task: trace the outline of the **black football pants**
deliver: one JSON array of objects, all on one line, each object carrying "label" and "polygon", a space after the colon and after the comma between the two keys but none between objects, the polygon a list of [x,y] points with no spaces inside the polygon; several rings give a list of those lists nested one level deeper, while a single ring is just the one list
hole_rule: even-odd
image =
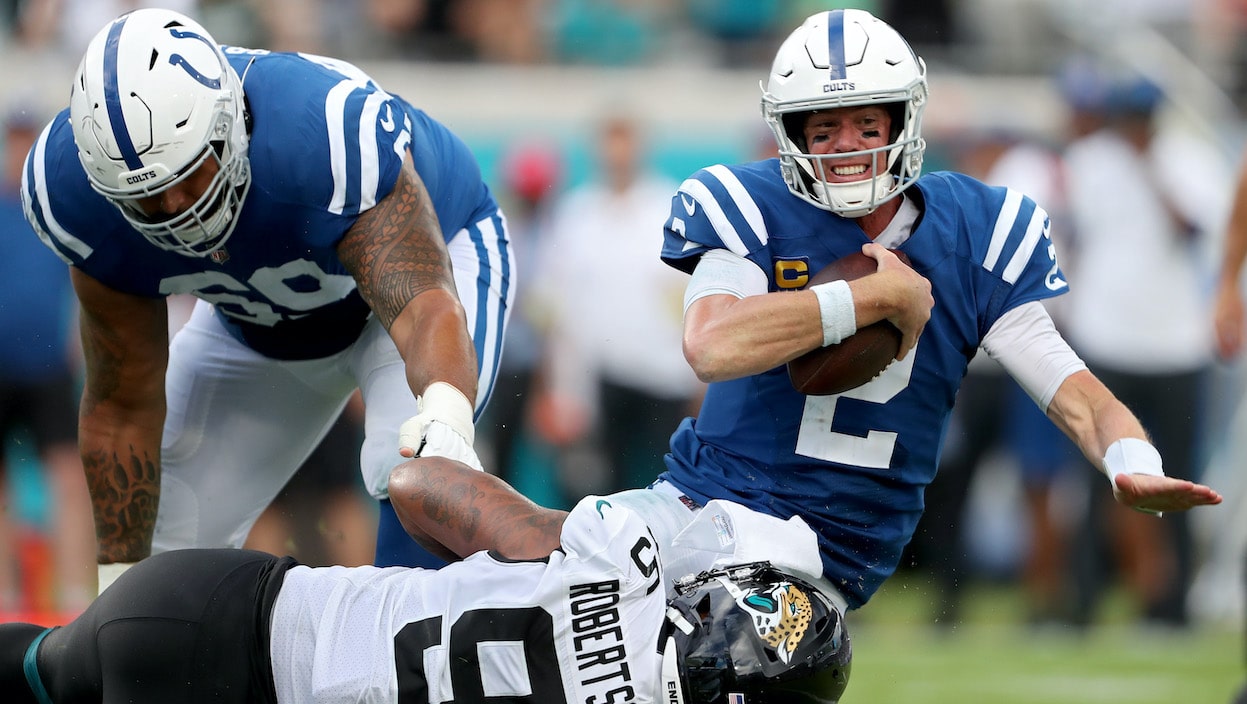
[{"label": "black football pants", "polygon": [[[70,624],[50,631],[37,648],[38,677],[52,704],[210,702],[220,704],[254,702],[276,704],[269,654],[269,617],[282,577],[293,561],[259,552],[227,549],[195,549],[160,553],[132,567]],[[37,702],[22,668],[28,646],[44,629],[27,624],[0,624],[0,699],[7,702]]]}]

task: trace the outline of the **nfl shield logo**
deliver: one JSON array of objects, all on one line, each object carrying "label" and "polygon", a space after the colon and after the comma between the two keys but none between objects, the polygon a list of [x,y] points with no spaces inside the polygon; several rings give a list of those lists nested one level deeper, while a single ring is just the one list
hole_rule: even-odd
[{"label": "nfl shield logo", "polygon": [[727,704],[745,704],[745,699],[743,694],[735,693],[729,693],[727,697]]},{"label": "nfl shield logo", "polygon": [[210,253],[210,259],[217,264],[222,264],[229,260],[229,253],[224,249],[218,249]]}]

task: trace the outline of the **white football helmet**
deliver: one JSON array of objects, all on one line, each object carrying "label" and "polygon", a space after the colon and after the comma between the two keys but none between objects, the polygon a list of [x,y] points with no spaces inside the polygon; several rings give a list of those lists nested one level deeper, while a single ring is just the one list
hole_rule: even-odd
[{"label": "white football helmet", "polygon": [[[822,12],[808,18],[782,44],[775,57],[767,84],[763,87],[762,112],[777,141],[783,176],[793,194],[816,206],[847,217],[861,217],[902,192],[920,175],[925,143],[921,135],[921,121],[928,94],[924,63],[896,30],[864,10],[848,9]],[[805,112],[871,105],[889,105],[893,125],[888,146],[859,152],[822,155],[809,155],[802,132]],[[828,158],[871,155],[887,151],[888,172],[853,183],[833,183],[824,178],[831,168]]]},{"label": "white football helmet", "polygon": [[[73,132],[80,159],[92,187],[116,205],[130,224],[155,246],[189,256],[203,257],[222,247],[234,228],[251,180],[245,107],[241,81],[204,27],[179,13],[158,9],[141,9],[118,17],[94,36],[82,60],[71,91],[70,108]],[[159,194],[180,182],[211,159],[219,169],[206,190],[188,210],[170,217],[150,216],[139,207],[137,200]]]}]

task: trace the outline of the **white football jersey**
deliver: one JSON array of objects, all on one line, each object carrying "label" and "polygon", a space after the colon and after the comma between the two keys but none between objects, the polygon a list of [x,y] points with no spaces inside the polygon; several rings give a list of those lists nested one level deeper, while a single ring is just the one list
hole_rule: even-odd
[{"label": "white football jersey", "polygon": [[609,497],[587,497],[573,509],[562,529],[563,548],[541,561],[511,561],[483,552],[436,571],[408,568],[295,567],[287,573],[273,609],[270,647],[277,698],[282,704],[364,702],[423,704],[484,702],[486,697],[505,697],[508,702],[599,704],[625,701],[643,703],[657,700],[661,658],[657,645],[666,610],[665,584],[653,535],[635,511],[612,503]]}]

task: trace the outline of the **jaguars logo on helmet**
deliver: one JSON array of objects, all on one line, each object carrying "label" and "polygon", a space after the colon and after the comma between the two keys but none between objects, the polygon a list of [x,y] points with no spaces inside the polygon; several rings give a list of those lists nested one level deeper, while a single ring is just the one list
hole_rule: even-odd
[{"label": "jaguars logo on helmet", "polygon": [[734,598],[741,609],[752,615],[758,636],[774,650],[783,662],[787,663],[802,640],[810,623],[812,608],[808,595],[794,584],[784,582],[774,585],[763,593],[757,587],[741,593],[731,580],[724,576],[716,578]]},{"label": "jaguars logo on helmet", "polygon": [[763,561],[703,573],[677,583],[677,597],[670,602],[663,666],[663,700],[669,704],[835,704],[846,687],[851,663],[851,646],[841,613],[820,589]]}]

